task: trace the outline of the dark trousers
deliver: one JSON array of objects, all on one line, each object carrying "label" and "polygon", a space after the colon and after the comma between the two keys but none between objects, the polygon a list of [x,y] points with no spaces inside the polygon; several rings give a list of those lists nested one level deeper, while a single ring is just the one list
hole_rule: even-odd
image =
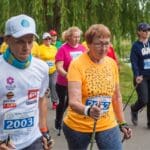
[{"label": "dark trousers", "polygon": [[[122,150],[121,136],[119,127],[117,125],[116,127],[109,129],[108,129],[104,131],[100,131],[95,133],[95,139],[98,149],[99,150]],[[68,144],[68,150],[87,150],[91,140],[92,133],[84,133],[76,131],[70,128],[64,123],[63,126],[63,131]]]},{"label": "dark trousers", "polygon": [[21,150],[44,150],[42,142],[42,138],[43,137],[39,138],[33,143],[29,146]]},{"label": "dark trousers", "polygon": [[49,74],[49,83],[50,93],[51,101],[53,102],[57,102],[58,100],[58,98],[56,90],[56,82],[57,72],[53,72],[55,73]]},{"label": "dark trousers", "polygon": [[56,84],[56,91],[59,99],[59,103],[56,110],[56,120],[61,123],[63,118],[63,115],[68,105],[68,90],[67,86],[63,86],[58,84]]},{"label": "dark trousers", "polygon": [[[137,112],[142,108],[147,105],[147,119],[149,124],[150,122],[150,77],[148,78],[145,77],[141,83],[137,86],[136,90],[138,98],[134,105],[132,105],[132,110],[136,112]],[[136,84],[134,79],[134,85]]]}]

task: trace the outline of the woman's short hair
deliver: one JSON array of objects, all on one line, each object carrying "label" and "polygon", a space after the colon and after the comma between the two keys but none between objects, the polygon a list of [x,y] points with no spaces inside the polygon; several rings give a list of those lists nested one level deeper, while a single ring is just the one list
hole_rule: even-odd
[{"label": "woman's short hair", "polygon": [[79,33],[81,36],[82,32],[79,27],[75,26],[71,26],[73,27],[70,27],[62,33],[62,38],[64,41],[68,41],[69,37],[75,32],[79,32]]},{"label": "woman's short hair", "polygon": [[85,39],[87,43],[87,44],[91,44],[93,42],[93,38],[95,37],[99,37],[102,38],[100,37],[109,38],[111,37],[111,33],[108,27],[102,24],[93,24],[95,25],[91,25],[87,31],[85,33]]}]

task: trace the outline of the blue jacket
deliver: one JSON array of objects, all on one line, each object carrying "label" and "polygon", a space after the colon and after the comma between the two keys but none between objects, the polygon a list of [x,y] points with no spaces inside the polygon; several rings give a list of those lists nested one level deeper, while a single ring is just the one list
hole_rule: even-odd
[{"label": "blue jacket", "polygon": [[140,76],[138,75],[143,75],[143,77],[150,77],[150,40],[146,43],[148,44],[143,44],[142,42],[138,41],[134,42],[134,44],[132,45],[130,57],[133,73],[135,77]]}]

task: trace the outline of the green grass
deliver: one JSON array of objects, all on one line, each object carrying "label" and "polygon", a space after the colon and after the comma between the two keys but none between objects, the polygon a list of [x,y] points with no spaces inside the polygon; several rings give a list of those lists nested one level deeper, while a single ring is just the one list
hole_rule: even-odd
[{"label": "green grass", "polygon": [[[123,102],[126,103],[128,100],[134,88],[133,83],[133,77],[131,68],[126,64],[121,62],[120,63],[120,85],[122,97],[123,98]],[[136,94],[136,90],[130,100],[130,103],[128,104],[131,104],[135,102],[136,100],[137,95]]]}]

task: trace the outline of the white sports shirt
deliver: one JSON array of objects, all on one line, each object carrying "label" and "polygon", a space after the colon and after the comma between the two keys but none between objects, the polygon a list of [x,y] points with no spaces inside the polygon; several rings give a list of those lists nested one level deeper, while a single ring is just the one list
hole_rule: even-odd
[{"label": "white sports shirt", "polygon": [[19,69],[9,64],[4,60],[2,54],[0,57],[0,140],[8,139],[7,138],[9,134],[12,141],[13,141],[15,145],[17,150],[22,149],[32,144],[35,140],[41,136],[41,133],[39,129],[39,108],[38,110],[39,97],[43,97],[48,86],[49,81],[48,72],[48,65],[43,61],[33,57],[31,63],[29,67],[25,69]]}]

